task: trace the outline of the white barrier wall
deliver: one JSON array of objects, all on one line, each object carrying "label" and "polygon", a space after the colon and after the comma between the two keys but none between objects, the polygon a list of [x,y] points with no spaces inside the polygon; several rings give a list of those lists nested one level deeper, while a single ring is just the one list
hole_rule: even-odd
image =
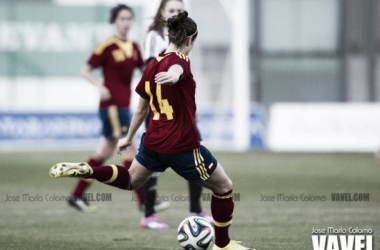
[{"label": "white barrier wall", "polygon": [[378,149],[380,145],[380,104],[322,104],[318,103],[306,104],[302,103],[292,104],[279,103],[272,106],[269,113],[268,144],[269,149],[277,151],[355,151],[372,152]]}]

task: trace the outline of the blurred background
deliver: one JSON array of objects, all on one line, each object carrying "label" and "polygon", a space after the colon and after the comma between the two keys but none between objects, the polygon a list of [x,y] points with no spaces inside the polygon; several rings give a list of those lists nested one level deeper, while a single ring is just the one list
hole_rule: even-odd
[{"label": "blurred background", "polygon": [[[235,201],[234,223],[231,228],[231,237],[253,248],[264,250],[298,250],[311,249],[311,228],[344,228],[355,227],[373,229],[374,239],[380,238],[380,198],[379,168],[372,154],[380,147],[380,82],[379,69],[380,0],[185,0],[185,8],[198,25],[199,32],[194,49],[190,55],[192,72],[197,82],[197,106],[200,116],[199,127],[206,146],[210,149],[234,182],[234,191],[242,197]],[[99,99],[98,90],[80,76],[80,71],[96,45],[114,33],[114,27],[108,23],[109,9],[119,3],[129,4],[135,11],[135,23],[128,36],[143,46],[147,30],[161,0],[0,0],[0,191],[0,245],[0,249],[63,249],[67,250],[128,249],[179,249],[175,230],[188,212],[189,201],[169,200],[171,208],[158,216],[172,228],[167,231],[148,231],[138,226],[141,216],[131,193],[103,185],[94,185],[90,192],[112,194],[112,201],[93,201],[98,210],[92,213],[80,213],[68,207],[66,200],[76,180],[69,178],[58,180],[49,177],[47,169],[58,161],[85,161],[99,143],[101,124],[97,115]],[[189,196],[187,184],[169,168],[159,179],[159,197]],[[262,195],[323,196],[326,201],[304,202],[261,202]],[[370,197],[368,201],[336,202],[331,199],[333,193],[351,194],[364,193]],[[35,200],[12,201],[12,197],[21,197],[29,194]],[[107,163],[118,164],[122,158],[115,154]],[[137,70],[133,79],[133,90],[142,75]],[[209,201],[202,196],[203,208],[209,211]],[[135,109],[138,95],[133,94],[131,109]],[[373,249],[380,250],[380,244],[375,240]],[[101,71],[96,71],[97,78],[101,79]],[[58,196],[53,202],[46,197]]]},{"label": "blurred background", "polygon": [[[379,62],[380,2],[375,0],[234,0],[187,0],[184,5],[199,27],[199,34],[195,48],[191,55],[193,73],[197,82],[197,102],[200,115],[200,127],[206,145],[215,150],[245,151],[255,149],[266,149],[284,151],[375,151],[380,143],[380,97]],[[114,29],[108,22],[110,7],[120,2],[130,5],[136,13],[135,22],[129,36],[143,46],[148,26],[151,22],[160,0],[103,1],[97,0],[1,0],[0,5],[0,150],[30,149],[53,150],[59,149],[90,150],[98,140],[100,125],[96,114],[99,97],[97,92],[92,86],[79,76],[79,72],[97,43],[113,34]],[[141,74],[137,71],[133,83],[137,83]],[[133,108],[137,102],[135,94]]]}]

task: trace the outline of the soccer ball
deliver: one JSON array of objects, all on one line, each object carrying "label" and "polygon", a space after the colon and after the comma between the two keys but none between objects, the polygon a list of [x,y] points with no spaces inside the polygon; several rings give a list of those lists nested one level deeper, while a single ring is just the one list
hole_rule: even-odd
[{"label": "soccer ball", "polygon": [[181,222],[178,228],[177,234],[177,238],[180,244],[184,249],[189,250],[203,250],[207,249],[211,245],[213,245],[214,235],[214,230],[212,225],[202,217],[193,216],[185,219]]}]

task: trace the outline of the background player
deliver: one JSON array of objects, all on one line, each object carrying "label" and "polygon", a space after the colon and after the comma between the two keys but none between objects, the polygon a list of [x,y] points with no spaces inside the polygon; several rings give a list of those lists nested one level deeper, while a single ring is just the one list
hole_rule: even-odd
[{"label": "background player", "polygon": [[[168,28],[163,20],[167,20],[175,15],[181,13],[184,9],[184,5],[182,0],[162,0],[152,23],[149,28],[144,44],[144,55],[146,59],[146,64],[157,57],[161,53],[165,51],[169,45]],[[207,214],[202,208],[200,199],[202,191],[202,187],[192,182],[188,182],[189,187],[190,203],[189,212],[188,216],[200,216],[212,222],[212,217]],[[157,183],[158,173],[154,173],[144,186],[145,206],[145,215],[147,222],[151,216],[154,216],[155,212],[155,198],[157,195]],[[145,122],[148,124],[149,118],[149,114]]]},{"label": "background player", "polygon": [[146,182],[155,171],[163,172],[170,166],[178,174],[190,181],[196,182],[213,191],[211,206],[215,228],[215,242],[214,249],[236,250],[249,249],[229,239],[229,227],[232,222],[232,217],[234,205],[232,197],[232,182],[226,174],[222,167],[207,149],[200,145],[199,137],[196,129],[195,116],[195,82],[192,75],[188,55],[193,47],[198,32],[196,23],[191,19],[187,17],[187,12],[183,12],[169,19],[168,23],[170,44],[165,54],[161,54],[158,58],[147,66],[135,91],[140,95],[139,105],[132,119],[131,126],[126,137],[120,140],[118,144],[119,153],[131,146],[133,138],[149,111],[151,115],[150,122],[146,132],[141,141],[139,151],[129,170],[123,167],[114,165],[108,166],[91,167],[86,163],[59,163],[51,168],[50,173],[51,177],[77,177],[94,178],[103,183],[123,189],[130,190],[138,188]]},{"label": "background player", "polygon": [[[100,103],[99,114],[103,125],[101,140],[94,154],[88,159],[87,163],[91,166],[98,166],[103,164],[106,160],[112,156],[119,138],[127,133],[130,122],[130,113],[129,109],[131,92],[131,81],[133,72],[136,68],[143,69],[144,65],[143,59],[138,44],[131,40],[127,39],[128,33],[134,20],[134,11],[128,6],[121,4],[111,9],[110,21],[115,27],[115,34],[103,42],[97,45],[87,63],[81,71],[81,75],[98,89],[100,94]],[[68,201],[70,205],[82,211],[90,211],[94,209],[86,200],[83,196],[84,193],[91,183],[90,179],[79,180]],[[127,151],[123,159],[125,168],[129,169],[137,149],[132,145]],[[97,68],[102,68],[104,84],[97,80],[92,71]],[[140,205],[144,203],[143,188],[136,190]]]}]

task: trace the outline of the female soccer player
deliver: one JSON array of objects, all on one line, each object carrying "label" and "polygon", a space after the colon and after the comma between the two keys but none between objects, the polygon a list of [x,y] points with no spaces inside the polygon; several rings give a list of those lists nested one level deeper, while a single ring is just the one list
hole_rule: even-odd
[{"label": "female soccer player", "polygon": [[[106,160],[112,156],[118,141],[128,130],[130,122],[130,115],[129,108],[131,92],[131,80],[134,69],[138,68],[142,70],[144,66],[143,59],[138,44],[126,38],[133,22],[134,14],[133,10],[128,6],[121,4],[111,9],[110,22],[116,26],[115,35],[109,38],[96,46],[86,65],[82,68],[81,75],[98,89],[101,98],[99,112],[100,117],[103,125],[101,141],[97,149],[87,162],[91,166],[98,166],[103,164]],[[89,205],[84,197],[85,190],[90,186],[91,180],[83,179],[79,180],[68,201],[70,205],[82,211],[90,211],[94,208]],[[137,149],[132,145],[127,151],[124,157],[124,167],[129,169]],[[98,81],[91,71],[97,68],[101,68],[103,72],[103,78],[104,84]],[[143,188],[136,190],[140,205],[144,202]]]},{"label": "female soccer player", "polygon": [[153,172],[162,172],[170,166],[176,173],[189,181],[196,182],[213,191],[211,206],[212,215],[214,219],[215,233],[215,244],[213,249],[238,250],[248,249],[237,242],[229,239],[229,227],[232,222],[232,217],[234,205],[232,197],[232,182],[208,149],[200,144],[195,122],[195,92],[196,84],[192,75],[188,55],[193,47],[198,32],[196,23],[188,16],[187,12],[183,12],[167,20],[170,44],[165,53],[161,54],[147,66],[135,91],[140,95],[138,107],[133,117],[127,136],[119,141],[117,146],[120,154],[132,145],[133,137],[149,112],[151,116],[148,128],[141,141],[140,148],[130,169],[115,165],[92,167],[86,163],[59,163],[50,168],[50,176],[55,177],[74,177],[93,178],[106,184],[128,190],[133,190],[140,187],[149,179]]},{"label": "female soccer player", "polygon": [[160,5],[156,13],[152,23],[149,27],[147,35],[145,40],[144,47],[144,55],[146,59],[146,64],[157,57],[159,54],[164,52],[167,48],[169,44],[168,29],[165,22],[163,20],[167,21],[171,17],[180,13],[184,11],[184,5],[182,0],[162,0]]},{"label": "female soccer player", "polygon": [[[183,0],[162,0],[155,16],[152,24],[150,25],[144,45],[144,55],[146,59],[146,64],[157,57],[158,55],[166,50],[169,44],[168,29],[163,20],[167,20],[173,16],[183,12],[184,8]],[[155,199],[157,195],[157,182],[158,174],[156,171],[152,176],[144,185],[145,209],[145,220],[141,220],[141,225],[149,228],[149,224],[150,220],[155,218]],[[205,211],[202,208],[200,200],[202,191],[202,187],[192,182],[188,182],[189,187],[190,207],[188,216],[199,216],[206,219],[212,223],[212,217]],[[148,124],[149,118],[149,114],[145,122]]]}]

